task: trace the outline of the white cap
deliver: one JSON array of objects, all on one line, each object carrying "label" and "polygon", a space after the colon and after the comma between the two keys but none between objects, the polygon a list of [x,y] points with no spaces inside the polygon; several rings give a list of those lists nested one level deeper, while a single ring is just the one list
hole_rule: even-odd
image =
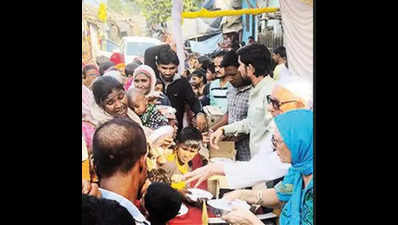
[{"label": "white cap", "polygon": [[313,82],[293,74],[287,68],[283,68],[280,72],[281,76],[280,75],[281,79],[276,82],[276,85],[278,85],[285,88],[290,91],[297,96],[302,98],[306,101],[306,105],[308,109],[312,109],[313,105]]}]

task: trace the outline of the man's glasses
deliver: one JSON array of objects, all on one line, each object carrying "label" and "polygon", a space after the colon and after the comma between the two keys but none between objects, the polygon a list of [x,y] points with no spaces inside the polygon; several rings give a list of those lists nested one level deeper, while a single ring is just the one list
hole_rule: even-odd
[{"label": "man's glasses", "polygon": [[272,98],[271,95],[267,95],[266,98],[267,96],[267,100],[268,104],[272,104],[273,108],[276,108],[274,109],[279,110],[282,105],[285,104],[293,102],[297,102],[297,100],[293,100],[281,102],[279,102],[279,100]]}]

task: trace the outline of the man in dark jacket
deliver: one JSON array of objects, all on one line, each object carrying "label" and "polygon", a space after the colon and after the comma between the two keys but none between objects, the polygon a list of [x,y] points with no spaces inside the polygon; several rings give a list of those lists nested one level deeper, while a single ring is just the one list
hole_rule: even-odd
[{"label": "man in dark jacket", "polygon": [[176,108],[176,116],[178,123],[178,134],[183,127],[183,117],[185,110],[185,104],[189,104],[188,105],[194,114],[196,119],[196,124],[199,130],[203,131],[207,126],[207,122],[204,114],[202,111],[202,107],[199,100],[195,95],[190,84],[189,84],[188,80],[177,73],[179,62],[177,55],[168,45],[162,45],[157,49],[159,54],[155,56],[155,61],[160,80],[164,83],[164,91],[170,101],[172,107]]},{"label": "man in dark jacket", "polygon": [[155,72],[157,79],[160,79],[159,72],[156,65],[156,57],[159,55],[160,49],[169,48],[171,47],[167,44],[161,44],[163,45],[159,45],[151,47],[145,50],[144,57],[144,64],[150,66]]}]

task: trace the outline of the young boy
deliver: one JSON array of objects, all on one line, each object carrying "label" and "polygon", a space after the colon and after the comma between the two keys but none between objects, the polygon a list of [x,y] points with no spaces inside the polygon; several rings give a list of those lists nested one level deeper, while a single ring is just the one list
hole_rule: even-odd
[{"label": "young boy", "polygon": [[[172,154],[166,156],[167,162],[160,167],[166,171],[167,175],[171,180],[172,184],[171,186],[177,189],[183,189],[186,183],[182,183],[181,180],[182,175],[190,171],[195,167],[193,164],[202,164],[203,160],[198,155],[201,145],[202,140],[202,136],[199,130],[195,128],[191,127],[184,127],[180,133],[177,137],[177,145]],[[200,163],[196,161],[201,161]]]},{"label": "young boy", "polygon": [[141,119],[143,126],[148,127],[152,129],[157,129],[160,127],[168,125],[168,121],[159,111],[154,104],[150,104],[148,103],[148,99],[140,92],[133,88],[128,91],[127,95],[128,99],[128,105]]}]

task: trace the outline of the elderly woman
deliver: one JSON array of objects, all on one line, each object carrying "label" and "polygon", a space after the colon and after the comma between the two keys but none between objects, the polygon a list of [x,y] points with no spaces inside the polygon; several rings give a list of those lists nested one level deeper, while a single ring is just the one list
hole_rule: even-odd
[{"label": "elderly woman", "polygon": [[[279,162],[280,161],[274,151],[272,144],[272,135],[268,135],[268,137],[260,143],[261,151],[254,155],[250,161],[244,162],[238,162],[230,164],[220,162],[212,163],[208,165],[185,175],[185,179],[189,182],[199,179],[198,184],[213,175],[226,175],[228,186],[233,189],[249,187],[261,182],[276,180],[286,175],[291,164]],[[311,84],[297,78],[286,79],[275,84],[270,96],[267,97],[269,103],[267,109],[270,114],[274,117],[286,112],[297,109],[308,109],[312,107],[312,88]],[[247,176],[247,174],[251,174],[251,176]]]},{"label": "elderly woman", "polygon": [[[281,161],[292,165],[282,182],[278,183],[275,187],[259,191],[247,190],[238,190],[225,194],[223,198],[228,200],[241,199],[253,204],[255,203],[270,207],[277,207],[281,204],[283,204],[280,220],[281,225],[291,224],[292,225],[313,225],[313,127],[313,113],[309,110],[301,109],[287,112],[277,116],[274,120],[276,127],[273,135],[275,139],[274,146]],[[240,208],[235,208],[230,212],[222,217],[230,224],[263,224],[257,217],[248,210]]]},{"label": "elderly woman", "polygon": [[131,87],[129,88],[134,88],[138,90],[144,94],[147,98],[153,101],[154,100],[159,100],[156,102],[160,105],[170,105],[170,102],[168,98],[164,93],[155,91],[155,87],[157,79],[154,71],[150,66],[144,65],[139,65],[135,70],[133,76],[133,82]]},{"label": "elderly woman", "polygon": [[132,63],[127,64],[125,68],[125,75],[127,78],[127,80],[124,86],[124,89],[127,91],[131,85],[133,81],[133,77],[135,69],[139,67],[142,63],[140,64],[136,62],[132,62]]}]

